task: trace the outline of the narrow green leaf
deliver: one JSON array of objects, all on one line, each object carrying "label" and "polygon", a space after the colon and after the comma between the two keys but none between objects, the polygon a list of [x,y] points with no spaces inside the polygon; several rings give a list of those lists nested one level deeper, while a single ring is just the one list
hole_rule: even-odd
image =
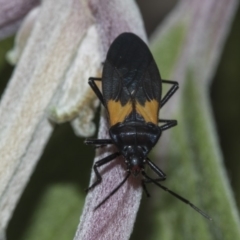
[{"label": "narrow green leaf", "polygon": [[161,74],[162,78],[169,78],[173,70],[173,68],[177,61],[185,38],[186,36],[186,27],[183,23],[179,23],[171,28],[166,34],[162,36],[161,41],[161,43],[157,42],[154,42],[151,46],[151,51],[153,52],[154,58],[158,64]]},{"label": "narrow green leaf", "polygon": [[45,192],[45,193],[40,200],[35,212],[34,213],[31,220],[31,224],[29,225],[28,229],[22,237],[22,240],[36,240],[40,239],[49,240],[56,239],[60,240],[73,239],[75,232],[79,219],[79,215],[84,202],[81,200],[85,198],[80,194],[77,186],[75,187],[71,184],[52,184]]}]

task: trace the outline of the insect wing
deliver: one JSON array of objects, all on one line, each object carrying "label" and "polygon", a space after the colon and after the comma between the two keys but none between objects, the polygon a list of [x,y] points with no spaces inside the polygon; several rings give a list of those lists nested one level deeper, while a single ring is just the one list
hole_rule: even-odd
[{"label": "insect wing", "polygon": [[158,118],[159,105],[161,97],[161,78],[158,69],[151,53],[146,44],[137,36],[131,33],[124,33],[115,39],[109,49],[103,71],[102,83],[103,93],[103,97],[109,113],[110,124],[111,126],[119,122],[121,122],[128,117],[130,113],[135,112],[142,116],[146,122],[152,122],[157,124]]}]

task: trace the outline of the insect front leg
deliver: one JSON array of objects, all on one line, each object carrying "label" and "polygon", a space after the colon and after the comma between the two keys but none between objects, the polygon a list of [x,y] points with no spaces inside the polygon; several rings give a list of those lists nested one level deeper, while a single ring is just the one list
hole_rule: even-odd
[{"label": "insect front leg", "polygon": [[102,81],[102,79],[100,78],[90,77],[88,81],[89,84],[92,89],[101,102],[104,107],[105,107],[103,96],[101,92],[95,82],[96,81]]},{"label": "insect front leg", "polygon": [[169,120],[159,119],[159,123],[166,123],[164,125],[160,126],[160,129],[163,131],[173,127],[177,125],[177,120]]},{"label": "insect front leg", "polygon": [[162,80],[162,83],[171,84],[173,85],[166,94],[161,101],[160,105],[161,109],[165,103],[170,99],[177,90],[179,87],[179,86],[178,82],[174,81],[166,80]]},{"label": "insect front leg", "polygon": [[86,189],[86,193],[87,192],[92,189],[102,181],[102,178],[98,170],[98,166],[99,167],[113,160],[118,156],[121,154],[119,152],[115,152],[117,153],[114,153],[96,162],[93,167],[94,171],[96,175],[97,179],[90,187]]}]

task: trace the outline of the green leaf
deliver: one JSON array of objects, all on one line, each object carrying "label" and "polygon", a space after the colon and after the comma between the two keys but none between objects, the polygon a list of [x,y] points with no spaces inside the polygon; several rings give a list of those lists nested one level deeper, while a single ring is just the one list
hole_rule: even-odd
[{"label": "green leaf", "polygon": [[22,239],[27,240],[34,240],[43,239],[47,240],[58,239],[58,240],[73,239],[76,229],[77,224],[79,220],[79,216],[81,209],[83,205],[82,197],[76,185],[75,187],[71,184],[54,184],[48,187],[45,191],[45,193],[39,201],[39,203],[31,219],[31,223],[28,229],[23,236]]},{"label": "green leaf", "polygon": [[225,240],[238,239],[240,235],[238,216],[238,211],[235,205],[222,161],[221,154],[216,141],[216,137],[210,113],[208,107],[207,95],[202,94],[202,89],[199,88],[190,74],[183,91],[183,98],[181,102],[181,108],[177,117],[179,124],[177,128],[173,131],[169,153],[167,157],[168,164],[167,173],[169,177],[167,181],[167,186],[181,195],[185,197],[207,213],[214,221],[209,221],[205,219],[200,215],[195,212],[189,207],[184,205],[166,194],[161,193],[161,199],[156,217],[158,227],[155,235],[152,239],[185,239],[223,239]]},{"label": "green leaf", "polygon": [[179,55],[181,52],[182,45],[183,45],[186,34],[186,27],[183,23],[179,22],[181,23],[177,24],[168,30],[165,35],[162,36],[161,41],[162,42],[154,42],[151,46],[151,51],[153,52],[154,58],[157,63],[163,79],[169,78],[172,73],[173,69],[174,66],[178,59]]},{"label": "green leaf", "polygon": [[[131,239],[154,239],[174,240],[179,239],[190,240],[194,239],[209,240],[225,240],[240,239],[240,227],[239,214],[226,171],[213,118],[209,93],[209,83],[216,67],[222,50],[222,44],[230,27],[230,21],[217,16],[217,12],[206,13],[199,2],[198,6],[187,7],[181,12],[181,8],[176,9],[161,27],[161,31],[156,34],[151,48],[163,79],[173,78],[173,80],[179,81],[180,89],[161,111],[161,119],[177,119],[178,126],[164,133],[160,140],[160,144],[154,148],[154,155],[151,159],[167,174],[167,180],[162,184],[187,199],[211,217],[212,221],[206,219],[187,205],[155,186],[151,187],[150,191],[152,198],[143,201],[139,214],[135,230]],[[195,18],[194,7],[199,8],[205,18]],[[228,7],[228,18],[233,17],[234,12]],[[211,21],[205,22],[208,13]],[[218,28],[214,23],[218,21]],[[221,25],[221,31],[217,31]]]}]

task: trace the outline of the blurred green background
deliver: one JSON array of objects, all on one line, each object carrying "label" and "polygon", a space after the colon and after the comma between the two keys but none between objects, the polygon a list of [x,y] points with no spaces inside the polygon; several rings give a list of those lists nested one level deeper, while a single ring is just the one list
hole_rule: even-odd
[{"label": "blurred green background", "polygon": [[[84,201],[85,195],[84,189],[88,186],[93,156],[94,156],[92,148],[84,146],[82,139],[75,136],[69,124],[63,124],[56,127],[43,155],[42,156],[18,204],[8,228],[7,233],[7,239],[12,240],[59,239],[58,240],[72,239],[74,235]],[[219,140],[223,154],[229,179],[234,191],[235,196],[238,207],[240,207],[240,175],[239,177],[240,163],[239,159],[240,153],[240,128],[238,125],[240,121],[240,55],[240,12],[239,9],[233,23],[231,32],[225,45],[220,62],[209,92],[211,99]],[[139,0],[138,3],[143,16],[147,32],[149,36],[172,8],[177,1],[159,1],[155,0],[149,1]],[[4,59],[5,52],[12,47],[13,39],[11,38],[0,42],[0,88],[2,94],[13,69]],[[147,212],[149,201],[144,197],[131,240],[142,239],[148,239],[148,231],[154,231],[149,224],[144,223],[144,216]],[[141,229],[143,225],[147,226],[145,230]],[[98,121],[98,116],[96,116],[96,124]]]}]

